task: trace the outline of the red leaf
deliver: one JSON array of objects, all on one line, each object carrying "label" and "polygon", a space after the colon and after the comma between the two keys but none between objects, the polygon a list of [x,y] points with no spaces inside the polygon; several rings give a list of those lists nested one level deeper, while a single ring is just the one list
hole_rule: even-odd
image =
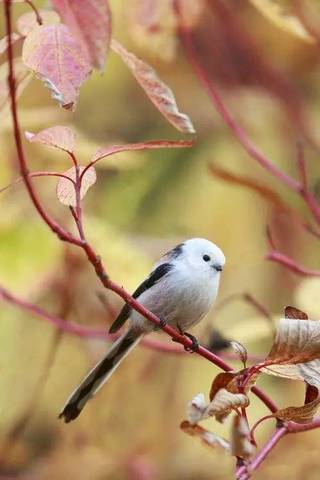
[{"label": "red leaf", "polygon": [[111,15],[107,0],[52,0],[52,4],[84,50],[91,65],[102,70],[104,67],[111,37]]},{"label": "red leaf", "polygon": [[92,164],[107,156],[121,152],[125,151],[138,150],[144,150],[164,148],[182,148],[189,147],[193,146],[194,142],[185,140],[180,141],[161,140],[157,141],[152,141],[140,143],[127,144],[119,145],[114,145],[100,148],[93,156],[91,160]]},{"label": "red leaf", "polygon": [[75,135],[74,131],[67,127],[60,126],[56,126],[43,130],[36,134],[29,132],[25,132],[25,135],[28,140],[33,143],[40,143],[49,146],[53,147],[58,148],[67,152],[72,153],[75,147]]},{"label": "red leaf", "polygon": [[[17,28],[20,34],[25,37],[31,33],[34,28],[39,26],[36,16],[34,12],[27,12],[19,17],[17,21]],[[42,26],[56,24],[60,23],[60,19],[58,15],[54,11],[48,10],[38,10],[40,16],[42,21]]]},{"label": "red leaf", "polygon": [[72,108],[78,98],[80,86],[90,74],[91,68],[81,47],[65,25],[57,24],[59,25],[53,25],[37,27],[27,37],[24,43],[22,54],[23,60],[26,65],[36,73],[53,92],[53,96],[64,108]]},{"label": "red leaf", "polygon": [[178,130],[184,133],[195,133],[193,125],[189,117],[185,114],[179,111],[172,91],[157,75],[156,71],[149,65],[124,48],[121,44],[114,40],[112,40],[111,47],[114,52],[118,54],[130,70],[151,101],[167,120]]},{"label": "red leaf", "polygon": [[[76,196],[74,184],[70,181],[64,178],[60,178],[58,182],[56,191],[59,201],[65,205],[76,207]],[[94,167],[90,167],[85,173],[82,178],[81,187],[80,198],[82,199],[86,194],[88,190],[96,181],[96,173]],[[63,173],[73,181],[77,180],[76,179],[76,173],[75,166]],[[79,166],[79,174],[86,168],[83,166]]]}]

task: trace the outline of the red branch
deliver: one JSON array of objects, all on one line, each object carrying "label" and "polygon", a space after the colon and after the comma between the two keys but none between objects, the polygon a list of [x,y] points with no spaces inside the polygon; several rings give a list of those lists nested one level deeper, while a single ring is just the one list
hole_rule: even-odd
[{"label": "red branch", "polygon": [[[258,469],[258,468],[281,439],[285,435],[294,433],[298,433],[312,430],[320,427],[320,417],[316,417],[313,421],[306,424],[301,424],[290,422],[276,429],[272,435],[261,449],[259,453],[250,461],[245,465],[242,466],[237,469],[236,476],[237,480],[248,480],[251,476],[254,471]],[[270,417],[268,415],[265,419]]]},{"label": "red branch", "polygon": [[[105,328],[97,328],[84,326],[70,321],[67,321],[47,311],[40,307],[22,299],[13,294],[0,285],[0,298],[15,306],[28,311],[34,315],[43,319],[44,319],[61,331],[83,338],[94,338],[103,340],[114,339],[118,337],[118,334],[109,335]],[[166,343],[152,339],[145,338],[141,341],[143,345],[151,349],[161,352],[180,355],[187,353],[176,345],[165,344]]]},{"label": "red branch", "polygon": [[14,73],[13,58],[13,49],[11,39],[12,34],[11,13],[11,0],[5,0],[4,4],[6,21],[6,27],[8,38],[8,61],[9,65],[8,82],[9,91],[11,102],[11,111],[14,135],[17,151],[21,175],[33,204],[43,220],[56,235],[62,240],[77,245],[81,245],[81,241],[68,232],[53,219],[49,216],[42,205],[40,200],[33,187],[32,181],[31,181],[22,143],[22,138],[19,125],[17,112],[16,89]]},{"label": "red branch", "polygon": [[[68,177],[68,176],[58,172],[31,172],[30,174],[29,172],[29,177],[33,178],[42,177],[50,177],[50,176],[63,178],[71,182],[75,185],[75,183],[72,178]],[[12,186],[20,183],[24,181],[22,177],[20,177],[11,182],[11,183],[0,189],[0,193],[1,193],[7,190]]]},{"label": "red branch", "polygon": [[294,273],[300,276],[307,276],[320,277],[320,271],[309,269],[297,263],[296,261],[282,253],[273,249],[272,251],[268,252],[266,256],[266,259],[277,263]]}]

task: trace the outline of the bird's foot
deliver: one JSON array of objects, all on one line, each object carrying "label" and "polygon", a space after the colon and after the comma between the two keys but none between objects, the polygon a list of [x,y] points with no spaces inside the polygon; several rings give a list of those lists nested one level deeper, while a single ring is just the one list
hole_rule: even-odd
[{"label": "bird's foot", "polygon": [[185,346],[184,349],[189,352],[193,353],[198,351],[200,345],[198,339],[193,335],[187,332],[184,332],[184,335],[189,338],[192,342],[192,346],[190,347]]},{"label": "bird's foot", "polygon": [[189,338],[192,342],[192,346],[184,346],[185,351],[193,353],[199,350],[199,346],[200,346],[198,339],[193,335],[187,332],[183,331],[183,329],[179,326],[181,325],[177,325],[178,329],[180,334],[185,336]]}]

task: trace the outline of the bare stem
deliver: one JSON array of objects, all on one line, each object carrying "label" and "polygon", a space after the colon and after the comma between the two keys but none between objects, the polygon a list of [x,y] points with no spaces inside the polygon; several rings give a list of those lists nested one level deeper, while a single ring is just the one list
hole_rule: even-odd
[{"label": "bare stem", "polygon": [[43,23],[42,18],[38,10],[31,0],[24,0],[26,4],[28,4],[30,7],[34,12],[36,16],[37,23],[40,25],[44,24]]},{"label": "bare stem", "polygon": [[294,273],[300,276],[305,276],[320,277],[320,271],[316,270],[309,269],[297,263],[296,261],[282,253],[276,250],[272,250],[266,255],[266,259],[277,263]]},{"label": "bare stem", "polygon": [[287,434],[287,427],[283,426],[278,429],[274,432],[270,438],[262,448],[255,458],[246,465],[239,468],[236,474],[238,480],[248,480],[253,472],[258,468],[268,455],[273,449],[283,436]]}]

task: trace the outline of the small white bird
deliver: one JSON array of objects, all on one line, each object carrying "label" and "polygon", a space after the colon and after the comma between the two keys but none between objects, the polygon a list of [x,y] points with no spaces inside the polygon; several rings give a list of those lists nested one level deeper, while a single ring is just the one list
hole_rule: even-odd
[{"label": "small white bird", "polygon": [[[196,338],[185,331],[196,324],[206,315],[217,296],[221,271],[225,263],[225,257],[220,248],[208,240],[200,238],[192,238],[178,245],[163,256],[146,279],[136,290],[132,296],[164,322],[176,328],[182,333],[188,335],[193,341],[195,349],[197,345]],[[130,326],[120,338],[114,342],[104,358],[89,372],[82,382],[70,396],[59,416],[66,422],[73,420],[78,416],[89,399],[102,387],[129,352],[135,347],[144,335],[159,328],[145,318],[126,304],[122,309],[110,329],[110,334],[118,331],[130,317]]]}]

